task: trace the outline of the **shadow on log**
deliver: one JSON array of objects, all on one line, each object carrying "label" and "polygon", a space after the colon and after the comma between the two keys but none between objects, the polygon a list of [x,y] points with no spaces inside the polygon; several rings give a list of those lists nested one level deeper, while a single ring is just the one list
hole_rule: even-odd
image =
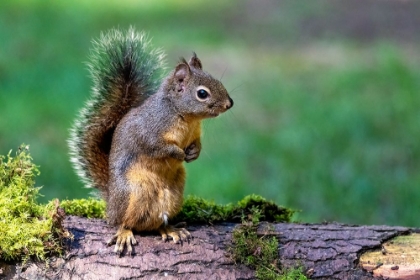
[{"label": "shadow on log", "polygon": [[[0,263],[0,278],[9,279],[134,279],[142,278],[147,279],[211,279],[255,279],[255,272],[249,268],[234,263],[227,250],[232,243],[231,236],[232,231],[237,224],[227,223],[210,226],[202,225],[191,225],[187,228],[195,238],[188,244],[174,244],[170,242],[162,242],[157,235],[136,234],[138,245],[134,247],[135,255],[118,258],[113,252],[113,247],[106,247],[104,240],[108,239],[115,233],[115,229],[99,219],[88,219],[70,216],[66,218],[64,225],[75,237],[68,245],[68,249],[64,256],[52,258],[46,267],[45,262],[28,263],[24,266]],[[263,223],[257,232],[262,235],[275,235],[279,241],[279,257],[283,266],[288,267],[302,266],[309,278],[318,279],[373,279],[373,272],[362,268],[359,260],[362,253],[376,249],[381,249],[382,244],[395,236],[410,234],[413,230],[402,227],[378,226],[353,226],[338,224],[273,224]]]}]

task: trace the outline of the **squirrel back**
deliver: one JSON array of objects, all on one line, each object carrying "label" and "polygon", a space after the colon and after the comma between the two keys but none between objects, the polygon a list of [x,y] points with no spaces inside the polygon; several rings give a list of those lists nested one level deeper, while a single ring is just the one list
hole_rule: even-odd
[{"label": "squirrel back", "polygon": [[132,27],[125,33],[118,30],[113,30],[101,35],[97,41],[93,41],[94,46],[91,52],[88,66],[94,83],[90,100],[87,101],[85,107],[81,110],[71,131],[69,143],[71,161],[78,174],[87,187],[94,187],[99,189],[103,194],[107,196],[107,183],[109,179],[109,156],[112,138],[116,126],[131,108],[141,105],[147,98],[158,90],[162,77],[163,61],[164,55],[161,50],[152,48],[145,32],[137,33]]}]

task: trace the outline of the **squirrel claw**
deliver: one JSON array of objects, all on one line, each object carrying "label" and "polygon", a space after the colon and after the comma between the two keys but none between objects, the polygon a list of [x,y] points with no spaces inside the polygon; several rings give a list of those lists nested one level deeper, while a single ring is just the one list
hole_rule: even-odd
[{"label": "squirrel claw", "polygon": [[136,238],[135,240],[133,233],[131,229],[126,229],[121,227],[117,232],[107,243],[108,246],[115,244],[114,252],[121,256],[125,246],[127,247],[127,252],[129,255],[133,255],[133,251],[132,246],[137,244]]},{"label": "squirrel claw", "polygon": [[170,239],[168,238],[171,237],[175,245],[176,244],[180,243],[182,246],[183,242],[189,242],[191,238],[191,234],[184,228],[179,228],[171,226],[163,226],[159,228],[159,231],[162,237],[162,240],[166,242]]},{"label": "squirrel claw", "polygon": [[185,149],[185,161],[188,163],[198,158],[200,153],[200,147],[193,143]]}]

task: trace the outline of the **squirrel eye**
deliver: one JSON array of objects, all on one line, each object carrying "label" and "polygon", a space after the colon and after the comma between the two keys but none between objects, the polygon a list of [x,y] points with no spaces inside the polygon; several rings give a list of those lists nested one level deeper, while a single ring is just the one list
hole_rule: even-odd
[{"label": "squirrel eye", "polygon": [[204,100],[208,98],[210,95],[206,89],[200,88],[198,89],[196,94],[198,99],[200,100]]},{"label": "squirrel eye", "polygon": [[209,94],[208,93],[206,90],[202,89],[201,89],[197,91],[197,94],[198,98],[203,99],[207,98]]}]

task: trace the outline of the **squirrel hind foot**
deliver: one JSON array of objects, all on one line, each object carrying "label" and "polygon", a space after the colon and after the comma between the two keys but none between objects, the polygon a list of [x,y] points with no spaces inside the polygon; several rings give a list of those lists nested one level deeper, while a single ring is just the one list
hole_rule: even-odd
[{"label": "squirrel hind foot", "polygon": [[187,242],[189,243],[192,238],[191,234],[184,228],[180,228],[175,226],[169,226],[171,225],[166,226],[162,225],[158,230],[162,237],[162,240],[166,242],[167,241],[168,241],[171,237],[174,243],[175,244],[179,244],[177,243],[183,244],[183,242]]},{"label": "squirrel hind foot", "polygon": [[133,251],[132,246],[137,244],[137,242],[131,229],[127,229],[122,226],[121,226],[113,237],[105,243],[109,246],[115,244],[114,251],[120,257],[121,257],[125,247],[127,247],[127,254],[130,255],[134,255]]}]

